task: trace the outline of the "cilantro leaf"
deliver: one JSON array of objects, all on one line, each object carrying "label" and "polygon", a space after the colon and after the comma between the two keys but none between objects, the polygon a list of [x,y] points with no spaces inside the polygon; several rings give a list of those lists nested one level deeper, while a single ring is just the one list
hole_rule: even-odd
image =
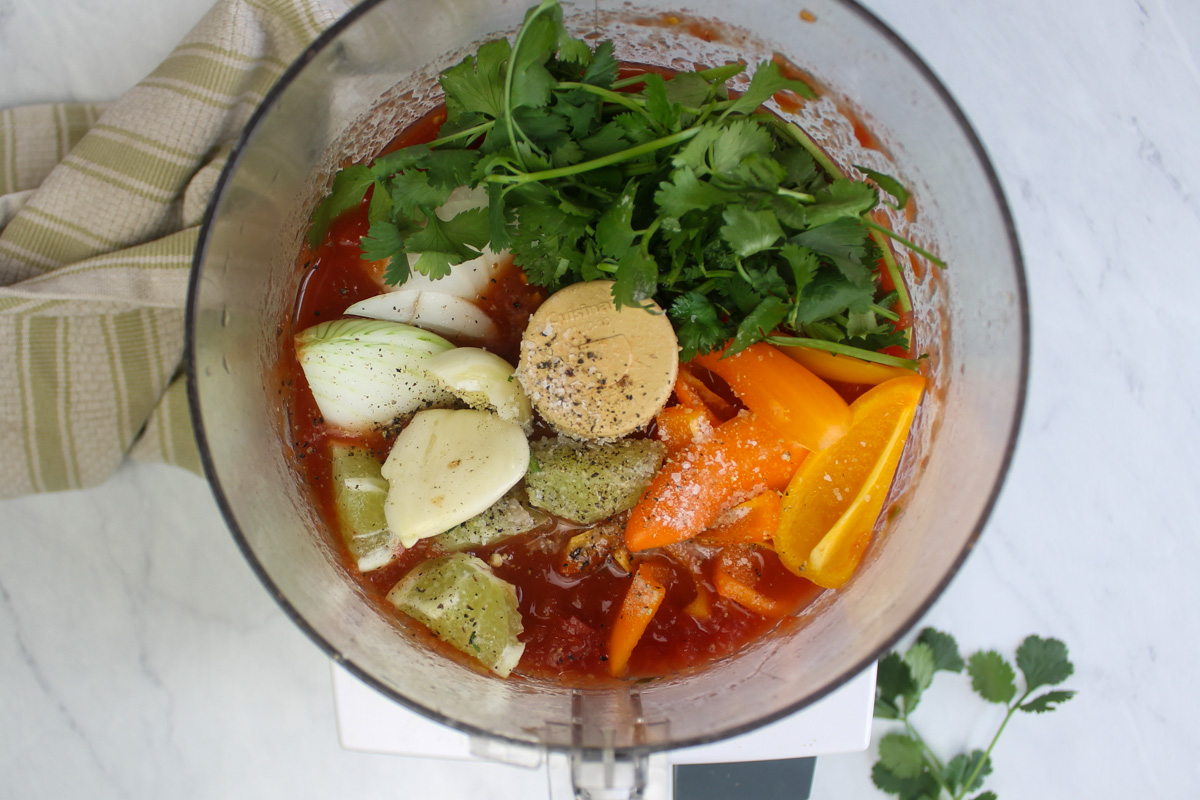
[{"label": "cilantro leaf", "polygon": [[1024,640],[1018,649],[1016,655],[1017,664],[1024,677],[1027,691],[1044,686],[1060,684],[1074,673],[1074,667],[1068,657],[1067,649],[1064,643],[1056,639],[1044,639],[1032,634]]},{"label": "cilantro leaf", "polygon": [[362,250],[361,259],[373,261],[389,257],[397,253],[405,253],[405,237],[395,223],[387,221],[382,221],[371,225],[367,235],[360,240],[360,246]]},{"label": "cilantro leaf", "polygon": [[933,651],[927,644],[917,641],[905,653],[903,657],[904,661],[908,666],[913,680],[913,689],[906,696],[906,709],[911,712],[917,705],[921,695],[931,685],[935,669],[935,663]]},{"label": "cilantro leaf", "polygon": [[681,350],[679,358],[683,361],[691,360],[696,355],[710,352],[725,342],[727,335],[721,320],[719,311],[705,295],[692,291],[678,296],[667,312],[676,325]]},{"label": "cilantro leaf", "polygon": [[878,662],[876,684],[876,698],[874,716],[889,719],[897,719],[900,715],[900,699],[915,692],[916,685],[909,667],[898,652],[890,651]]},{"label": "cilantro leaf", "polygon": [[806,207],[807,223],[814,228],[833,221],[845,218],[856,219],[866,212],[874,208],[878,201],[875,190],[865,184],[838,178],[831,183],[828,188],[817,194],[815,204]]},{"label": "cilantro leaf", "polygon": [[501,39],[482,45],[474,56],[468,56],[457,65],[443,72],[440,77],[440,83],[444,91],[447,110],[451,116],[475,111],[497,120],[504,116],[504,80],[507,63],[511,54],[511,48],[507,40]]},{"label": "cilantro leaf", "polygon": [[851,284],[859,288],[871,287],[873,283],[873,273],[868,261],[868,230],[855,218],[840,218],[817,227],[813,227],[791,237],[790,241],[810,249],[834,265]]},{"label": "cilantro leaf", "polygon": [[413,269],[434,279],[439,279],[449,274],[451,266],[478,257],[480,248],[487,242],[489,225],[487,209],[477,208],[461,212],[449,221],[443,221],[434,215],[429,218],[424,228],[407,238],[405,245],[408,251],[421,254],[413,265]]},{"label": "cilantro leaf", "polygon": [[972,681],[972,689],[988,702],[1006,704],[1010,702],[1016,694],[1015,673],[1011,665],[996,651],[984,651],[973,654],[968,660],[967,669]]},{"label": "cilantro leaf", "polygon": [[1051,690],[1017,707],[1022,711],[1028,713],[1043,713],[1054,710],[1060,704],[1074,697],[1076,692],[1068,690]]},{"label": "cilantro leaf", "polygon": [[671,179],[660,184],[654,196],[656,205],[661,213],[678,218],[692,211],[703,211],[726,203],[733,199],[733,195],[714,186],[709,182],[699,180],[694,170],[688,166],[682,166],[675,169],[670,175]]},{"label": "cilantro leaf", "polygon": [[[969,754],[960,754],[947,763],[943,773],[943,779],[956,791],[960,789],[971,791],[979,789],[982,785],[986,776],[992,772],[991,760],[983,750],[976,749]],[[965,786],[965,782],[976,774],[970,786]]]},{"label": "cilantro leaf", "polygon": [[731,104],[725,111],[726,116],[735,113],[748,114],[752,112],[778,92],[784,90],[789,90],[809,99],[816,97],[810,87],[805,83],[784,78],[778,65],[773,61],[767,61],[758,66],[745,93]]},{"label": "cilantro leaf", "polygon": [[582,83],[599,86],[606,87],[616,80],[619,73],[619,64],[614,55],[614,46],[612,41],[607,40],[600,43],[592,53],[590,61],[581,79]]},{"label": "cilantro leaf", "polygon": [[322,199],[314,213],[308,234],[308,241],[311,247],[316,248],[324,240],[333,219],[361,203],[374,180],[369,168],[362,165],[353,165],[343,169],[335,175],[329,196]]},{"label": "cilantro leaf", "polygon": [[928,627],[921,631],[917,640],[927,645],[933,653],[935,669],[957,673],[961,672],[965,667],[965,663],[960,654],[956,640],[950,634]]},{"label": "cilantro leaf", "polygon": [[727,355],[732,355],[765,338],[787,317],[790,307],[786,302],[775,296],[768,296],[762,300],[754,310],[747,314],[738,326],[736,335],[727,351]]},{"label": "cilantro leaf", "polygon": [[657,288],[658,265],[654,259],[637,247],[630,247],[621,258],[618,264],[612,291],[612,296],[617,307],[630,306],[642,306],[646,300],[652,298]]},{"label": "cilantro leaf", "polygon": [[895,198],[895,203],[887,203],[892,207],[898,210],[905,208],[910,197],[910,193],[898,180],[891,176],[868,168],[855,163],[854,167],[869,177],[881,188]]},{"label": "cilantro leaf", "polygon": [[399,214],[410,219],[419,219],[424,216],[431,215],[433,210],[444,203],[452,192],[452,187],[431,184],[427,172],[415,169],[411,169],[394,175],[386,182],[394,209]]},{"label": "cilantro leaf", "polygon": [[905,734],[892,733],[885,736],[879,743],[879,751],[880,761],[889,772],[900,778],[917,778],[924,771],[925,765],[923,755],[923,749],[919,741]]},{"label": "cilantro leaf", "polygon": [[899,796],[902,800],[920,800],[937,798],[941,788],[932,774],[926,771],[913,778],[905,778],[895,774],[880,762],[874,764],[872,771],[872,781],[877,788],[886,793]]},{"label": "cilantro leaf", "polygon": [[751,211],[743,205],[735,205],[725,208],[722,214],[724,224],[720,229],[721,236],[736,254],[744,258],[772,247],[784,235],[773,212],[769,210]]}]

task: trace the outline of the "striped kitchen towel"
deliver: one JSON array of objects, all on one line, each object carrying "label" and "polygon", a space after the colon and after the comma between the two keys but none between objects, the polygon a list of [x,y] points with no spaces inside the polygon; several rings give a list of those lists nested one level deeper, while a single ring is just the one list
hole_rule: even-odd
[{"label": "striped kitchen towel", "polygon": [[46,105],[0,110],[0,497],[84,487],[105,481],[126,455],[200,470],[180,369],[187,278],[203,212],[234,140],[270,87],[317,34],[351,8],[351,0],[221,0],[153,73],[113,104]]}]

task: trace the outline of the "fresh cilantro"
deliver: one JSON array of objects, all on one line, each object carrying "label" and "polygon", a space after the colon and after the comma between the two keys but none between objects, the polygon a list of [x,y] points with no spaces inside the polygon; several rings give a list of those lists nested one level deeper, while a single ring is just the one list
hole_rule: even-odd
[{"label": "fresh cilantro", "polygon": [[[1030,698],[1041,687],[1060,684],[1074,673],[1065,645],[1059,640],[1028,636],[1017,650],[1017,663],[1025,682],[1019,696],[1014,667],[996,651],[981,651],[964,660],[952,635],[927,627],[903,654],[892,650],[878,664],[874,717],[903,723],[903,730],[890,732],[879,741],[879,758],[872,768],[872,779],[877,789],[905,800],[960,800],[980,790],[993,769],[991,752],[1014,712],[1044,713],[1075,696],[1072,690],[1052,690]],[[961,673],[965,668],[973,688],[985,701],[1006,705],[1007,713],[986,748],[958,754],[943,763],[914,726],[911,716],[937,672]],[[991,791],[974,795],[972,800],[996,800]]]},{"label": "fresh cilantro", "polygon": [[891,176],[856,164],[854,167],[870,178],[882,189],[892,195],[895,199],[894,203],[887,204],[898,210],[905,208],[910,197],[910,193],[898,180]]},{"label": "fresh cilantro", "polygon": [[[333,218],[370,198],[363,258],[389,260],[385,281],[402,284],[413,271],[438,279],[487,248],[510,251],[531,282],[552,291],[579,280],[610,279],[617,304],[642,306],[652,300],[668,311],[685,359],[729,345],[732,353],[763,339],[777,344],[815,346],[914,369],[916,362],[876,352],[909,341],[890,305],[908,303],[887,239],[906,244],[869,218],[883,190],[903,206],[908,196],[896,180],[859,167],[868,180],[851,180],[799,129],[762,109],[781,90],[815,97],[808,84],[787,78],[771,60],[754,67],[738,96],[731,97],[727,82],[749,70],[737,63],[669,76],[650,72],[621,78],[611,41],[594,45],[570,35],[557,0],[543,0],[528,10],[515,39],[491,41],[440,76],[447,116],[437,139],[342,170],[314,214],[309,241],[317,247]],[[485,189],[489,204],[443,221],[437,211],[457,186]],[[882,260],[901,293],[889,299],[877,278]]]}]

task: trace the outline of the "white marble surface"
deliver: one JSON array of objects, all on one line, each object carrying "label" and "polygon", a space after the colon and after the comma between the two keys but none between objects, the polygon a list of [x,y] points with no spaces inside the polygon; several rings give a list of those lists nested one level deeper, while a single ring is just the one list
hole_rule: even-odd
[{"label": "white marble surface", "polygon": [[[992,787],[1002,797],[1200,797],[1197,681],[1200,542],[1194,481],[1200,383],[1187,315],[1200,293],[1194,241],[1200,229],[1200,6],[1191,0],[965,3],[954,0],[870,0],[865,3],[915,46],[960,102],[990,152],[1011,203],[1026,255],[1034,318],[1033,360],[1026,422],[1012,472],[981,545],[925,622],[954,631],[965,647],[1013,648],[1030,631],[1060,637],[1072,647],[1079,696],[1053,715],[1016,718],[996,749]],[[440,797],[538,798],[547,795],[542,773],[497,765],[442,762],[345,752],[337,744],[327,661],[284,617],[243,562],[200,479],[170,468],[127,466],[106,486],[89,491],[0,503],[0,797],[178,798],[416,796],[420,786]],[[0,106],[44,100],[113,98],[151,69],[207,7],[209,0],[0,0]],[[929,696],[919,715],[943,747],[979,743],[993,717],[951,685]],[[819,759],[815,798],[883,798],[869,785],[870,752]]]}]

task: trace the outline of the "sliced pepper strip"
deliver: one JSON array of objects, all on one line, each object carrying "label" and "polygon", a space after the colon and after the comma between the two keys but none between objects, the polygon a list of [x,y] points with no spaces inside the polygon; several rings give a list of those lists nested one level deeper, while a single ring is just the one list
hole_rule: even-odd
[{"label": "sliced pepper strip", "polygon": [[783,435],[810,450],[819,450],[830,446],[848,430],[852,415],[848,404],[832,387],[808,369],[771,345],[759,342],[731,356],[723,357],[723,352],[697,356],[691,363],[708,369],[726,381],[740,401]]},{"label": "sliced pepper strip", "polygon": [[624,674],[633,651],[662,602],[666,594],[666,568],[647,562],[638,566],[611,631],[608,652],[608,667],[611,676],[618,677]]},{"label": "sliced pepper strip", "polygon": [[785,441],[775,429],[759,421],[755,414],[743,413],[715,428],[711,438],[687,447],[669,459],[655,476],[630,515],[625,531],[626,547],[634,552],[687,540],[709,528],[726,509],[765,489],[783,491],[801,462],[805,451],[797,445]]}]

